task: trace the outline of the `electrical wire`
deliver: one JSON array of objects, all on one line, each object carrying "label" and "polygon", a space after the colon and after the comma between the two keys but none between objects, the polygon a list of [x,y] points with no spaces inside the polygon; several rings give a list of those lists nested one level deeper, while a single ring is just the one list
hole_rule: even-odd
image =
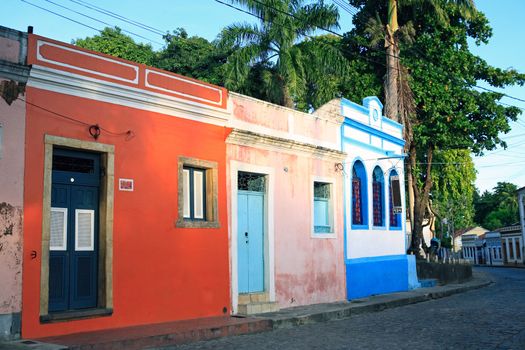
[{"label": "electrical wire", "polygon": [[92,10],[106,15],[127,23],[148,31],[158,35],[165,36],[166,32],[162,30],[142,23],[138,21],[133,20],[121,15],[111,11],[105,9],[100,7],[81,0],[69,0],[72,2],[84,7]]},{"label": "electrical wire", "polygon": [[[232,5],[220,0],[214,0],[223,5],[227,6],[236,10],[257,18],[263,21],[266,20],[255,14]],[[297,16],[285,11],[276,8],[258,0],[252,0],[259,4],[267,7],[295,19],[298,19]],[[476,85],[475,84],[471,87],[476,87],[485,90],[489,92],[500,94],[503,96],[525,102],[525,100],[503,93]],[[381,50],[371,47],[366,47],[371,50],[379,53],[383,55],[393,57],[401,60],[402,57],[395,55],[389,54]],[[344,36],[334,31],[320,26],[316,26],[317,28],[344,39]],[[427,63],[432,65],[436,68],[443,71],[445,75],[449,73],[440,67],[436,66],[429,59],[419,58]],[[359,56],[362,58],[370,61],[374,63],[379,64],[386,67],[386,63],[381,63],[368,59],[363,56]],[[346,37],[359,44],[354,38]],[[400,71],[400,69],[396,67],[391,68]],[[452,77],[451,81],[454,81],[456,77]],[[312,36],[304,35],[307,37],[312,38]]]},{"label": "electrical wire", "polygon": [[70,21],[78,24],[96,31],[100,33],[102,33],[102,31],[101,30],[86,24],[73,19],[50,10],[37,5],[26,0],[19,0],[21,1],[35,7],[47,12],[51,13],[55,15]]},{"label": "electrical wire", "polygon": [[[90,127],[94,125],[90,123],[82,121],[66,115],[53,111],[49,109],[33,103],[28,101],[25,99],[18,97],[18,99],[32,106],[42,110],[59,117],[84,126]],[[102,127],[97,124],[98,128],[99,128],[109,134],[117,136],[124,136],[133,137],[134,135],[133,130],[128,130],[124,132],[115,132],[108,129]]]},{"label": "electrical wire", "polygon": [[[54,5],[85,17],[110,27],[114,27],[114,25],[103,21],[93,17],[67,7],[56,3],[50,0],[45,0],[45,1]],[[150,42],[155,43],[160,45],[164,45],[164,43],[159,42],[152,39],[150,39],[141,35],[124,29],[122,29],[122,31],[135,36],[146,40]]]}]

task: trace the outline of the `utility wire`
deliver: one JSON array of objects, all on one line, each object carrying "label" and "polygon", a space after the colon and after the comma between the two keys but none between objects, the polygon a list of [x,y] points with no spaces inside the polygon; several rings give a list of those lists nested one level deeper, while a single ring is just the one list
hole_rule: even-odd
[{"label": "utility wire", "polygon": [[354,16],[357,14],[357,10],[352,8],[350,5],[345,3],[344,0],[333,0],[331,1],[340,7],[345,11],[353,16]]},{"label": "utility wire", "polygon": [[[214,0],[217,2],[224,5],[264,21],[265,19],[250,12],[240,8],[224,2],[220,0]],[[290,13],[276,8],[272,6],[258,0],[252,0],[259,4],[265,6],[278,12],[286,15],[295,19],[300,19],[294,15]],[[504,96],[525,102],[525,100],[503,93],[476,85],[471,85],[472,87],[476,87],[487,91],[503,95]],[[393,57],[401,60],[402,58],[398,56],[390,54],[372,47],[366,47],[369,49],[377,52],[383,55]],[[316,26],[317,28],[344,39],[344,36],[334,31],[320,26]],[[427,63],[432,65],[437,68],[441,70],[446,74],[449,74],[445,70],[440,67],[436,66],[428,59],[424,58],[419,58]],[[381,63],[374,61],[368,59],[368,60],[377,64],[380,64],[386,67],[386,63]],[[355,39],[349,37],[349,39],[359,44]],[[456,77],[451,77],[451,81],[454,81]],[[394,69],[401,70],[396,67],[391,67]],[[304,35],[307,37],[312,38],[312,36]],[[362,58],[367,59],[363,56],[359,56]]]},{"label": "utility wire", "polygon": [[[54,115],[72,122],[80,124],[88,127],[93,126],[93,124],[82,121],[66,115],[53,111],[49,109],[33,103],[28,101],[25,99],[18,97],[18,100],[20,100],[32,106],[40,109]],[[126,135],[130,137],[134,136],[134,134],[132,130],[128,130],[124,132],[114,132],[105,128],[98,126],[100,129],[110,134],[117,136],[122,136]]]},{"label": "utility wire", "polygon": [[35,7],[47,12],[51,13],[55,15],[70,21],[78,24],[96,31],[100,33],[102,33],[102,31],[101,30],[91,26],[78,21],[50,10],[37,5],[26,0],[19,0],[21,1]]},{"label": "utility wire", "polygon": [[146,30],[163,37],[166,33],[165,31],[150,26],[123,16],[111,11],[102,8],[81,0],[69,0],[72,2],[84,7],[106,15],[127,23],[141,28],[142,29]]},{"label": "utility wire", "polygon": [[[114,27],[115,26],[111,24],[98,19],[85,14],[67,7],[56,3],[50,0],[44,0],[47,2],[72,12],[95,21],[110,27]],[[140,38],[147,40],[147,41],[161,45],[163,45],[164,44],[154,40],[153,40],[133,32],[123,29],[122,30],[122,31]]]}]

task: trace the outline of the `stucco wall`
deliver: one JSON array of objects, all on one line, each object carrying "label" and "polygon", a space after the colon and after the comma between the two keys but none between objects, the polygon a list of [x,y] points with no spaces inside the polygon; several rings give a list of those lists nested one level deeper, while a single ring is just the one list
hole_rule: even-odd
[{"label": "stucco wall", "polygon": [[23,179],[24,171],[24,144],[25,110],[24,104],[20,100],[13,102],[10,106],[0,97],[0,127],[2,128],[0,142],[0,224],[0,314],[6,314],[20,312],[21,308],[22,234]]},{"label": "stucco wall", "polygon": [[[347,175],[345,178],[347,195],[345,199],[346,203],[347,227],[347,259],[405,254],[405,230],[404,221],[402,218],[401,230],[393,230],[389,229],[389,214],[388,205],[389,195],[384,196],[384,200],[383,207],[387,209],[385,219],[386,224],[385,228],[373,228],[373,212],[371,196],[372,190],[372,176],[373,170],[376,166],[380,166],[384,175],[386,186],[391,169],[395,169],[401,179],[404,179],[403,164],[403,160],[400,158],[377,160],[377,158],[385,157],[385,155],[380,153],[350,144],[345,144],[344,149],[348,155],[345,165],[345,172]],[[350,196],[352,167],[355,159],[361,160],[366,169],[368,198],[368,229],[350,229],[351,217],[351,194]],[[405,203],[405,196],[404,189],[402,186],[401,191],[401,202]],[[404,211],[401,217],[405,217]]]},{"label": "stucco wall", "polygon": [[[228,245],[225,176],[225,128],[213,125],[103,102],[28,87],[27,98],[33,104],[88,124],[98,123],[103,129],[97,141],[115,146],[115,181],[113,238],[113,316],[46,324],[39,322],[41,260],[30,260],[30,253],[33,249],[40,255],[42,244],[42,219],[44,148],[44,135],[48,134],[80,140],[93,141],[86,125],[62,118],[32,106],[27,110],[27,127],[26,182],[24,204],[26,234],[25,238],[22,337],[39,337],[178,320],[222,315],[230,309],[228,261]],[[178,210],[178,156],[189,157],[218,163],[218,214],[219,228],[177,228]],[[127,192],[118,190],[118,178],[134,179],[134,192]],[[133,130],[131,135],[126,134],[126,130]]]},{"label": "stucco wall", "polygon": [[[271,143],[260,144],[254,139],[253,144],[244,145],[231,143],[227,143],[227,162],[231,168],[232,163],[269,169],[273,183],[269,186],[267,195],[273,198],[270,228],[274,241],[273,249],[265,254],[275,261],[274,269],[270,272],[275,282],[275,299],[281,307],[286,307],[316,303],[344,300],[345,294],[344,237],[343,204],[343,173],[334,166],[341,161],[327,155]],[[322,145],[339,149],[337,144],[340,122],[331,116],[316,116],[302,113],[236,94],[231,94],[233,113],[231,126],[258,133],[262,137],[284,138],[290,142],[304,142],[314,146]],[[334,233],[328,238],[313,234],[313,182],[322,179],[332,182],[333,203]],[[231,202],[236,198],[230,198],[230,227],[236,226],[236,213],[231,210]],[[232,177],[228,184],[231,193]],[[231,172],[231,177],[237,176],[235,172]],[[233,279],[237,272],[232,271]],[[231,242],[237,237],[230,237]]]}]

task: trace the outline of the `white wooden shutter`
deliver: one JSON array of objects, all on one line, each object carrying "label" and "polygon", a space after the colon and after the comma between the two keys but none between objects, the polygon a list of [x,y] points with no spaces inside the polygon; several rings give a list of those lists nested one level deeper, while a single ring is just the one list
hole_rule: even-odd
[{"label": "white wooden shutter", "polygon": [[203,191],[204,171],[193,171],[194,177],[194,218],[199,219],[204,219],[203,195]]},{"label": "white wooden shutter", "polygon": [[184,207],[183,217],[188,218],[190,217],[190,188],[189,173],[190,173],[188,169],[183,169],[183,198],[184,204],[183,209]]},{"label": "white wooden shutter", "polygon": [[75,251],[94,251],[94,218],[95,210],[77,209],[75,211]]},{"label": "white wooden shutter", "polygon": [[63,251],[67,250],[67,226],[68,208],[51,207],[50,234],[50,250],[55,251]]}]

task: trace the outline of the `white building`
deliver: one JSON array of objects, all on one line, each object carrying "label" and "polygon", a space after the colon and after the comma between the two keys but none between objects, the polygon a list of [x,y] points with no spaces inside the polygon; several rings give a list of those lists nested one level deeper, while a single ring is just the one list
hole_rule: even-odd
[{"label": "white building", "polygon": [[415,267],[415,256],[406,256],[405,227],[405,219],[406,215],[405,200],[403,149],[404,145],[402,125],[383,116],[382,111],[383,106],[377,97],[366,97],[360,105],[345,99],[341,99],[341,113],[344,117],[341,133],[342,151],[348,155],[343,166],[345,177],[345,253],[347,296],[349,300],[375,294],[405,291],[418,285]]}]

